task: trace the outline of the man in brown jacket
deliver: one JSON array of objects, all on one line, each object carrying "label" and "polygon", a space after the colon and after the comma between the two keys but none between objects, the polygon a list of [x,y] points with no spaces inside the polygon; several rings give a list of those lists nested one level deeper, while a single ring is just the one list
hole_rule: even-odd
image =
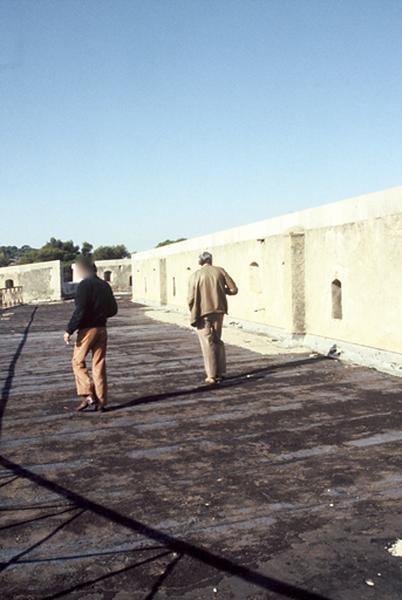
[{"label": "man in brown jacket", "polygon": [[189,283],[188,303],[191,313],[191,325],[196,327],[204,360],[206,375],[206,383],[215,384],[222,379],[226,371],[226,360],[224,343],[221,339],[223,319],[228,310],[226,295],[235,295],[238,291],[237,286],[223,268],[212,266],[212,255],[205,251],[199,258],[200,267],[191,277]]}]

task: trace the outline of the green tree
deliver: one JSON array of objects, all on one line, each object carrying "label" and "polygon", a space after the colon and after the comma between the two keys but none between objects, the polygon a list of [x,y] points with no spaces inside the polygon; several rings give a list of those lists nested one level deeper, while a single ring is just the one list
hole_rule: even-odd
[{"label": "green tree", "polygon": [[94,260],[111,259],[118,259],[127,257],[130,255],[125,245],[121,244],[112,246],[100,246],[92,253],[93,249],[93,245],[86,241],[82,243],[81,248],[71,240],[63,241],[52,236],[41,248],[35,248],[25,245],[20,248],[16,246],[0,246],[0,266],[7,266],[12,263],[23,264],[56,260],[60,260],[63,266],[65,281],[70,281],[72,274],[71,264],[77,259],[78,255],[93,256]]},{"label": "green tree", "polygon": [[158,243],[155,247],[158,248],[163,247],[168,245],[177,243],[183,241],[185,241],[187,238],[182,237],[174,240],[167,239]]},{"label": "green tree", "polygon": [[100,246],[94,250],[93,254],[93,258],[96,262],[96,260],[119,259],[128,257],[130,255],[125,245],[121,244],[113,246]]},{"label": "green tree", "polygon": [[72,272],[71,265],[75,260],[78,255],[80,250],[79,246],[74,244],[73,240],[64,241],[52,237],[48,242],[38,249],[26,247],[19,257],[17,263],[20,264],[25,264],[37,262],[44,262],[54,260],[60,260],[63,266],[64,276],[65,280],[67,281],[71,280]]},{"label": "green tree", "polygon": [[59,260],[65,263],[72,263],[76,258],[79,253],[79,246],[74,244],[73,240],[63,241],[52,237],[48,242],[38,249],[29,248],[22,252],[18,260],[18,264],[26,264],[32,262],[38,262],[55,260]]},{"label": "green tree", "polygon": [[92,252],[93,248],[93,245],[86,241],[82,243],[81,248],[81,254],[85,256],[90,256]]},{"label": "green tree", "polygon": [[0,267],[8,266],[10,263],[10,259],[5,250],[4,247],[0,247]]},{"label": "green tree", "polygon": [[34,262],[38,262],[38,254],[39,250],[34,248],[28,247],[30,248],[25,248],[20,254],[17,260],[17,264],[26,264]]},{"label": "green tree", "polygon": [[0,246],[0,266],[7,266],[12,263],[16,261],[21,250],[16,246]]}]

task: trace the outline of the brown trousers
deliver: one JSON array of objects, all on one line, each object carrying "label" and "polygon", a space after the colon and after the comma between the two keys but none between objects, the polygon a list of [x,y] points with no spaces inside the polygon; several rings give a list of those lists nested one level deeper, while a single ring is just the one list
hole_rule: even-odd
[{"label": "brown trousers", "polygon": [[[106,404],[107,400],[106,362],[107,334],[106,327],[93,327],[79,330],[73,352],[72,364],[76,385],[78,395],[83,396],[94,395],[101,403]],[[90,351],[92,354],[92,383],[86,364],[86,358]]]},{"label": "brown trousers", "polygon": [[218,313],[212,313],[201,318],[197,326],[197,331],[204,360],[204,364],[207,377],[212,378],[216,378],[222,376],[226,373],[226,360],[225,347],[221,337],[224,314]]}]

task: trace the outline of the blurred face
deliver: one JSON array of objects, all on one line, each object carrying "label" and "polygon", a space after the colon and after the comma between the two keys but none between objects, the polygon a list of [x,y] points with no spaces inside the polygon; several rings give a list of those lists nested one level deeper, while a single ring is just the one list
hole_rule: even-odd
[{"label": "blurred face", "polygon": [[83,279],[88,276],[88,272],[83,265],[82,265],[78,263],[76,266],[76,270],[78,279]]}]

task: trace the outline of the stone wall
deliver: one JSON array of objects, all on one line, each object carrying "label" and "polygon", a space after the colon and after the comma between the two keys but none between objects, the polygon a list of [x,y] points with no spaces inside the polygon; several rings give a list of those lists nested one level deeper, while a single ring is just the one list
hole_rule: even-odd
[{"label": "stone wall", "polygon": [[209,250],[214,254],[214,263],[222,266],[232,275],[239,287],[239,295],[229,299],[230,319],[252,329],[262,331],[291,343],[296,340],[322,352],[335,351],[358,362],[397,371],[402,367],[402,337],[398,329],[400,300],[402,293],[402,187],[400,187],[284,216],[133,255],[133,300],[150,304],[164,305],[185,311],[188,277],[197,267],[197,257],[200,251]]},{"label": "stone wall", "polygon": [[62,282],[61,265],[60,261],[49,261],[47,262],[35,263],[23,265],[17,265],[0,268],[0,288],[8,287],[7,282],[12,282],[13,286],[22,286],[22,295],[24,303],[30,303],[54,301],[61,300],[62,296]]},{"label": "stone wall", "polygon": [[[399,325],[400,319],[402,291],[402,206],[401,213],[364,221],[306,231],[305,240],[306,330],[309,334],[376,348],[392,352],[402,353],[402,337]],[[332,318],[332,294],[331,285],[335,280],[341,283],[341,298],[342,318]]]}]

